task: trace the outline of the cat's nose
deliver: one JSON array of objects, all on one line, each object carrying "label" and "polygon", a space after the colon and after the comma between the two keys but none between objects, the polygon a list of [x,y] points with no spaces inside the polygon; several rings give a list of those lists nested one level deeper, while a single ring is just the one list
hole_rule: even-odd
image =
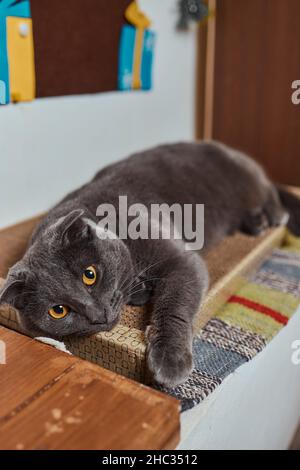
[{"label": "cat's nose", "polygon": [[101,312],[100,310],[93,308],[87,307],[86,310],[86,315],[92,325],[98,324],[102,324],[106,322],[106,314],[105,310]]}]

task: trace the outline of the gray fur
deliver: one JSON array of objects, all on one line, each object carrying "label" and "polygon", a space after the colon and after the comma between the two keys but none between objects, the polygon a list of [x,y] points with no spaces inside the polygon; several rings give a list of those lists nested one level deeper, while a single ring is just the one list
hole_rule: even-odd
[{"label": "gray fur", "polygon": [[[192,329],[193,319],[206,292],[208,284],[208,276],[205,264],[198,253],[184,251],[184,244],[176,244],[169,240],[99,240],[95,235],[94,225],[97,221],[96,208],[100,203],[110,203],[118,208],[118,195],[127,195],[129,204],[142,203],[148,207],[153,203],[205,204],[205,242],[204,251],[213,246],[226,236],[240,230],[253,234],[259,233],[267,226],[275,226],[281,222],[284,212],[275,187],[269,180],[260,166],[241,153],[217,143],[204,142],[200,143],[182,143],[160,146],[131,156],[100,171],[92,181],[70,194],[51,210],[34,232],[25,256],[9,272],[8,279],[0,300],[15,306],[19,310],[23,325],[32,334],[60,338],[67,335],[82,335],[110,329],[118,321],[122,305],[128,303],[140,305],[150,301],[152,305],[151,323],[147,329],[148,364],[156,381],[168,385],[175,385],[187,379],[192,367]],[[89,264],[97,267],[98,277],[95,286],[88,288],[82,283],[82,272]],[[54,320],[47,313],[52,305],[63,304],[71,307],[71,313],[64,319]]]}]

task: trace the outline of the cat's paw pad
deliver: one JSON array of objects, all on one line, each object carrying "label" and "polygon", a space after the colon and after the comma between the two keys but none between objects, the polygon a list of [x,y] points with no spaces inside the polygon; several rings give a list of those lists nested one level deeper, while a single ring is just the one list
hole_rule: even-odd
[{"label": "cat's paw pad", "polygon": [[157,341],[148,345],[147,360],[148,367],[152,374],[155,381],[168,387],[174,387],[186,381],[191,373],[193,367],[193,363],[191,350],[187,347],[183,347],[175,344],[165,344],[163,340],[161,341]]}]

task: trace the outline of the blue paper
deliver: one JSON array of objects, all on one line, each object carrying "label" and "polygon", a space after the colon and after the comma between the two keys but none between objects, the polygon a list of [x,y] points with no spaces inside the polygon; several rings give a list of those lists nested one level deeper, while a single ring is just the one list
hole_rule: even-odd
[{"label": "blue paper", "polygon": [[2,105],[6,104],[6,85],[4,81],[2,80],[0,80],[0,105]]},{"label": "blue paper", "polygon": [[30,1],[28,0],[0,0],[0,16],[11,16],[18,17],[29,18],[31,17],[30,6]]},{"label": "blue paper", "polygon": [[[9,72],[7,52],[6,28],[6,17],[3,19],[0,15],[0,81],[4,82],[5,88],[5,101],[1,100],[1,104],[9,103],[10,99],[9,86]],[[1,15],[1,11],[0,14]]]},{"label": "blue paper", "polygon": [[152,73],[153,61],[155,41],[155,32],[148,30],[145,31],[143,46],[142,64],[141,73],[142,89],[147,90],[152,89]]},{"label": "blue paper", "polygon": [[131,90],[133,77],[134,51],[136,33],[136,29],[134,27],[125,25],[122,29],[120,42],[119,59],[119,78],[118,76],[119,88],[121,90]]},{"label": "blue paper", "polygon": [[[136,34],[136,30],[133,26],[125,25],[122,29],[120,42],[119,57],[119,65],[118,86],[120,90],[131,90],[132,88],[133,75],[134,57]],[[155,38],[155,33],[149,30],[145,30],[144,34],[141,67],[141,89],[148,90],[152,88],[152,73]]]},{"label": "blue paper", "polygon": [[9,79],[9,70],[7,48],[6,18],[9,16],[25,18],[31,18],[30,5],[30,0],[0,0],[0,83],[3,82],[4,84],[5,99],[4,103],[2,94],[3,92],[3,83],[0,89],[0,104],[7,104],[10,100]]}]

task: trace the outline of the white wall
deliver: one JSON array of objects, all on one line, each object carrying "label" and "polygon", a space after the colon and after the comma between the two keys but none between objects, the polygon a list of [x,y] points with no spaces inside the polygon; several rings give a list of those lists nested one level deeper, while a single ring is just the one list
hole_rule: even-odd
[{"label": "white wall", "polygon": [[153,27],[158,34],[154,67],[154,91],[126,93],[119,92],[46,99],[40,99],[30,103],[5,106],[0,107],[0,226],[2,227],[45,210],[67,192],[90,178],[96,171],[106,164],[122,157],[133,151],[167,141],[194,138],[194,128],[195,32],[178,33],[175,28],[177,19],[176,0],[141,0],[140,5],[153,20]]}]

